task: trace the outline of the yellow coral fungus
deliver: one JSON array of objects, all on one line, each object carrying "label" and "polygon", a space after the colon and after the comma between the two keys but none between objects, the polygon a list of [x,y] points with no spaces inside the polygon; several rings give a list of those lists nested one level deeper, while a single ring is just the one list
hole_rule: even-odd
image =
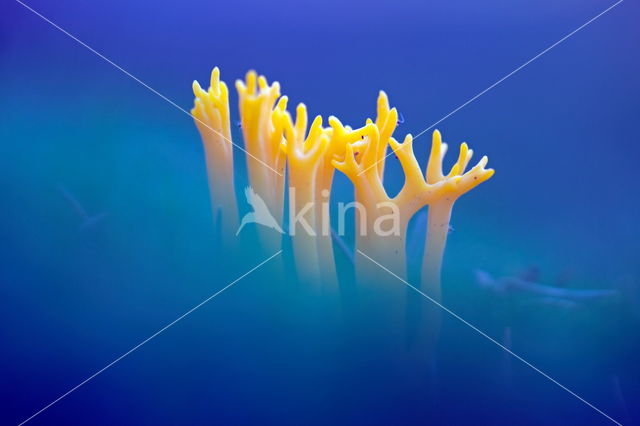
[{"label": "yellow coral fungus", "polygon": [[[251,188],[245,191],[253,206],[269,212],[269,221],[257,221],[258,211],[246,221],[268,225],[257,230],[265,248],[274,251],[281,248],[281,235],[275,231],[284,232],[285,168],[289,173],[289,232],[292,238],[296,268],[302,282],[323,282],[332,288],[337,283],[328,206],[335,169],[342,171],[352,182],[355,189],[356,245],[359,250],[380,261],[400,276],[406,277],[405,243],[408,224],[413,215],[425,206],[429,206],[427,241],[422,267],[422,285],[430,295],[439,299],[441,266],[452,206],[460,196],[492,176],[493,170],[485,168],[487,161],[485,156],[475,167],[464,173],[473,153],[465,143],[461,145],[458,160],[447,175],[442,172],[442,162],[446,148],[437,129],[434,133],[429,161],[424,175],[413,150],[413,138],[408,134],[400,144],[393,136],[398,123],[398,111],[390,107],[387,95],[381,91],[378,96],[376,119],[355,130],[331,116],[325,129],[322,117],[317,116],[309,127],[306,105],[298,104],[294,121],[287,109],[287,96],[280,97],[280,85],[276,82],[269,85],[265,77],[250,70],[243,81],[236,82],[239,99],[240,120],[248,159],[247,167]],[[233,176],[233,160],[227,87],[219,78],[219,70],[214,68],[210,87],[206,92],[194,81],[195,106],[192,113],[204,142],[214,212],[222,211],[224,240],[228,242],[238,223]],[[388,147],[398,158],[404,174],[404,184],[396,196],[390,198],[383,182]],[[357,257],[356,274],[363,281],[376,276],[369,268],[372,264]]]},{"label": "yellow coral fungus", "polygon": [[[362,130],[364,138],[356,149],[354,144],[347,144],[343,161],[333,159],[333,166],[343,172],[354,183],[356,203],[365,208],[356,217],[356,245],[358,249],[384,260],[390,268],[403,274],[405,266],[404,242],[408,220],[415,212],[410,206],[415,203],[412,193],[416,186],[406,184],[397,196],[393,198],[389,197],[383,185],[384,161],[388,144],[397,144],[391,136],[397,125],[397,109],[389,109],[386,94],[381,92],[378,99],[378,116],[375,123],[371,120],[367,120],[367,124]],[[398,221],[397,229],[382,229],[386,218]],[[370,266],[358,259],[361,266],[357,266],[358,270],[362,271]]]},{"label": "yellow coral fungus", "polygon": [[426,246],[424,253],[422,267],[422,286],[429,295],[437,300],[440,300],[440,279],[443,255],[449,228],[449,224],[453,205],[460,196],[491,177],[494,173],[494,169],[485,169],[488,159],[485,155],[472,169],[465,173],[466,168],[473,154],[473,150],[468,149],[467,143],[461,143],[458,159],[448,174],[444,175],[442,169],[442,162],[447,150],[447,145],[443,143],[440,132],[436,130],[433,134],[432,141],[432,146],[426,173],[428,183],[434,185],[441,185],[442,189],[429,201],[429,209]]},{"label": "yellow coral fungus", "polygon": [[320,231],[316,239],[319,262],[321,266],[321,276],[326,288],[335,288],[338,283],[334,258],[330,219],[329,205],[331,190],[335,169],[332,163],[333,158],[344,158],[346,146],[358,142],[366,135],[365,127],[354,130],[347,126],[343,126],[338,118],[330,116],[328,121],[331,129],[326,129],[326,133],[329,137],[329,143],[318,165],[316,184],[316,201],[316,216],[317,226]]},{"label": "yellow coral fungus", "polygon": [[212,70],[209,90],[204,91],[197,81],[193,81],[193,90],[195,97],[195,105],[191,112],[202,138],[204,145],[209,185],[214,216],[221,233],[221,240],[227,245],[235,245],[234,233],[238,226],[238,214],[235,196],[233,156],[233,145],[231,138],[228,91],[226,84],[220,80],[220,73],[217,67]]},{"label": "yellow coral fungus", "polygon": [[296,111],[296,119],[294,124],[289,114],[282,108],[278,108],[274,114],[274,121],[283,127],[285,136],[284,149],[287,154],[289,175],[290,219],[289,232],[293,239],[294,254],[298,276],[306,282],[314,282],[319,281],[321,276],[316,239],[319,232],[316,210],[318,203],[316,197],[317,173],[319,164],[329,144],[327,132],[322,126],[322,117],[317,116],[311,125],[307,134],[307,112],[305,104],[299,104]]},{"label": "yellow coral fungus", "polygon": [[[247,154],[261,161],[248,161],[247,165],[250,182],[254,189],[264,201],[267,207],[278,223],[282,223],[284,194],[284,182],[285,154],[279,149],[282,141],[282,129],[275,126],[272,118],[275,103],[280,95],[280,86],[278,82],[269,85],[264,75],[259,77],[254,71],[249,71],[244,82],[240,80],[236,81],[236,86],[239,96],[239,106],[243,136]],[[280,248],[281,235],[269,229],[260,228],[259,232],[263,242],[268,249],[274,251]]]},{"label": "yellow coral fungus", "polygon": [[[446,151],[446,144],[442,144],[439,131],[434,131],[432,149],[425,178],[413,151],[413,140],[411,135],[407,135],[403,143],[398,143],[391,135],[396,126],[397,116],[396,108],[389,110],[385,94],[380,92],[377,123],[368,120],[364,152],[357,158],[352,145],[347,146],[344,161],[334,160],[334,166],[345,173],[353,182],[356,192],[356,200],[365,207],[367,228],[358,234],[357,247],[374,258],[383,259],[387,266],[402,276],[406,276],[405,246],[407,226],[412,216],[425,205],[429,205],[429,213],[427,247],[423,264],[423,284],[439,296],[439,278],[443,253],[452,205],[458,197],[492,176],[494,170],[484,168],[487,162],[486,156],[469,172],[463,173],[473,153],[462,143],[459,159],[446,177],[442,173],[442,160]],[[383,184],[383,174],[387,143],[400,161],[405,177],[405,182],[399,193],[393,198],[388,196]],[[399,226],[397,231],[390,235],[376,225],[383,216],[397,214]]]}]

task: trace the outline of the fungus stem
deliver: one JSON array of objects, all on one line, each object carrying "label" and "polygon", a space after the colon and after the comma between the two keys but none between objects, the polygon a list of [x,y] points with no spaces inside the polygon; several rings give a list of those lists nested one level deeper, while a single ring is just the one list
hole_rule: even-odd
[{"label": "fungus stem", "polygon": [[429,205],[426,244],[423,256],[422,271],[421,271],[423,291],[435,300],[439,302],[441,299],[441,272],[449,225],[453,205],[452,201],[442,200]]},{"label": "fungus stem", "polygon": [[[292,225],[289,230],[291,234],[297,274],[299,279],[305,284],[320,285],[320,269],[318,265],[318,256],[316,244],[317,233],[315,226],[315,213],[314,204],[313,187],[304,185],[296,186],[290,186],[290,218],[298,217],[297,221],[291,221]],[[291,181],[304,182],[309,178],[305,170],[296,170],[292,168],[290,171],[290,177]]]},{"label": "fungus stem", "polygon": [[331,232],[329,203],[334,170],[329,158],[325,155],[321,162],[317,172],[316,189],[316,204],[315,208],[316,212],[316,229],[319,231],[316,240],[318,259],[323,287],[329,291],[336,291],[338,287],[338,283]]}]

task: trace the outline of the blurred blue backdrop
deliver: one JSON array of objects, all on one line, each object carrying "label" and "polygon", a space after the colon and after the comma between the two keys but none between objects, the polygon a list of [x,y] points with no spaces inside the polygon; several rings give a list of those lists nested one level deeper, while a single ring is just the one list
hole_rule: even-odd
[{"label": "blurred blue backdrop", "polygon": [[[202,145],[191,119],[14,1],[5,0],[0,11],[0,424],[17,424],[265,258],[260,252],[229,260],[215,250]],[[640,102],[639,5],[627,0],[439,125],[445,140],[455,145],[465,140],[496,169],[495,177],[456,203],[444,267],[444,304],[619,421],[640,424],[640,372],[637,365],[640,270],[640,209],[637,131]],[[275,284],[266,268],[251,275],[33,420],[37,424],[424,424],[605,424],[610,421],[453,318],[444,318],[436,373],[402,380],[414,365],[395,366],[393,355],[359,343],[355,336],[368,334],[366,314],[342,327],[313,314],[311,295]],[[375,114],[376,93],[383,88],[406,119],[397,132],[416,134],[611,5],[610,1],[596,0],[481,2],[462,0],[371,2],[366,1],[174,2],[81,1],[51,2],[31,0],[26,3],[187,110],[192,104],[191,80],[205,81],[216,64],[229,85],[251,68],[280,83],[292,102],[306,102],[311,114],[334,115],[354,127]],[[478,267],[498,276],[517,275],[535,266],[540,272],[539,282],[582,288],[612,288],[622,295],[614,304],[571,307],[519,303],[514,310],[478,290],[471,271]],[[80,231],[81,220],[64,195],[76,197],[90,214],[108,214],[98,224]],[[335,200],[349,200],[353,192],[345,176],[336,176]],[[399,166],[391,159],[387,179],[393,188],[402,184]],[[414,142],[420,160],[425,161],[431,138],[426,134]],[[237,99],[232,89],[232,113],[237,120]]]}]

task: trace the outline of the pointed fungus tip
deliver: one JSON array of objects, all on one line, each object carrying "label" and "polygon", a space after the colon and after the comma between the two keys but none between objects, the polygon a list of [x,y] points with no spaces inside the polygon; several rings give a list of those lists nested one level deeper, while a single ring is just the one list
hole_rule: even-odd
[{"label": "pointed fungus tip", "polygon": [[288,101],[288,97],[286,95],[284,96],[283,96],[278,100],[277,107],[279,109],[282,111],[286,110]]},{"label": "pointed fungus tip", "polygon": [[211,73],[210,82],[210,87],[215,89],[219,86],[220,82],[220,71],[218,67],[214,67]]},{"label": "pointed fungus tip", "polygon": [[196,96],[198,95],[198,93],[202,91],[202,89],[198,81],[196,80],[195,79],[192,83],[192,87],[193,91]]}]

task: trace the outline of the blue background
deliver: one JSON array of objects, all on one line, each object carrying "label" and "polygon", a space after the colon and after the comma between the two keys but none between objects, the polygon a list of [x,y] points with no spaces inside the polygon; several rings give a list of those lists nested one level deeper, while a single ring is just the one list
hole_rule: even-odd
[{"label": "blue background", "polygon": [[[234,260],[215,250],[201,141],[191,119],[14,1],[3,0],[0,13],[0,423],[17,424],[267,257],[250,249]],[[456,203],[444,267],[444,304],[500,341],[509,329],[514,351],[622,423],[640,423],[640,372],[638,368],[640,215],[637,124],[640,111],[640,6],[627,0],[438,126],[447,142],[467,141],[478,155],[487,154],[497,175]],[[325,321],[304,289],[290,289],[267,268],[257,271],[33,420],[33,424],[302,424],[306,423],[425,424],[607,424],[607,419],[453,318],[444,317],[436,372],[403,380],[416,366],[395,364],[393,349],[374,345],[366,327],[376,325],[375,312],[360,312],[353,321]],[[375,114],[376,91],[384,89],[406,119],[397,132],[416,134],[611,5],[608,1],[396,1],[383,3],[360,1],[181,2],[71,1],[60,3],[32,0],[26,3],[184,108],[192,106],[191,82],[195,78],[205,85],[215,64],[229,85],[253,68],[280,83],[293,104],[304,100],[312,114],[334,115],[354,127]],[[614,306],[586,306],[577,310],[530,304],[506,314],[476,288],[470,271],[480,267],[498,276],[517,274],[533,266],[540,268],[540,281],[549,284],[566,275],[575,288],[616,288],[622,296]],[[59,189],[69,190],[91,214],[109,213],[104,220],[80,232],[80,219]],[[351,198],[350,183],[341,175],[335,183],[335,200]],[[402,183],[399,167],[390,160],[387,181],[397,189]],[[425,134],[414,142],[419,158],[424,162],[431,139]],[[236,95],[232,89],[232,115],[237,119]]]}]

